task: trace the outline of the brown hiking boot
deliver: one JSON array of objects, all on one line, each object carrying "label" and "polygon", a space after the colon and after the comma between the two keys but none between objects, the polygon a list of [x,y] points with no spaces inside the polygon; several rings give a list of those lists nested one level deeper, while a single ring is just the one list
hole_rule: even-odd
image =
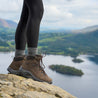
[{"label": "brown hiking boot", "polygon": [[25,58],[25,56],[22,56],[18,57],[14,57],[14,58],[12,62],[7,69],[11,74],[21,75],[20,74],[20,73],[19,69],[23,62],[24,62]]},{"label": "brown hiking boot", "polygon": [[52,79],[46,74],[42,65],[43,65],[42,61],[42,57],[44,56],[40,55],[36,55],[34,56],[27,56],[26,60],[25,61],[22,65],[19,70],[20,70],[22,76],[29,78],[31,78],[38,81],[42,82],[46,82],[51,84],[52,83]]}]

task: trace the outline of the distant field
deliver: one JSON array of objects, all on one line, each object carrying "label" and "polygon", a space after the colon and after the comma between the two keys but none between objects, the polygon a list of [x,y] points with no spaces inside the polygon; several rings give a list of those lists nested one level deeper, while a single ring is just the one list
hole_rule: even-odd
[{"label": "distant field", "polygon": [[[46,52],[48,54],[52,54],[65,55],[76,56],[80,54],[98,54],[98,30],[96,30],[96,31],[84,34],[80,34],[68,33],[54,33],[56,32],[52,33],[40,33],[38,47],[41,51]],[[15,43],[14,39],[15,35],[15,29],[1,28],[0,29],[0,51],[14,51],[15,49]]]}]

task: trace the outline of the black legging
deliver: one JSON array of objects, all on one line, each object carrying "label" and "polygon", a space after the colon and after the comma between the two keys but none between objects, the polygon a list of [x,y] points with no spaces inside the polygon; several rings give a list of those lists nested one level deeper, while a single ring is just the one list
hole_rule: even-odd
[{"label": "black legging", "polygon": [[17,27],[15,35],[15,39],[16,49],[23,50],[25,50],[26,42],[28,47],[32,47],[36,48],[38,44],[39,33],[40,25],[41,20],[43,15],[44,9],[42,0],[24,0],[24,1],[21,17]]}]

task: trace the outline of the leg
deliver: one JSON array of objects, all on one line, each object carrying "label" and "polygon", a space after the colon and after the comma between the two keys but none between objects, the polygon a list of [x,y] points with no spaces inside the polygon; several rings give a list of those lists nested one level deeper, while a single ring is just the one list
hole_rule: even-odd
[{"label": "leg", "polygon": [[21,74],[22,75],[28,78],[31,78],[38,81],[43,82],[43,81],[48,83],[52,83],[52,79],[46,74],[44,70],[44,66],[42,62],[42,57],[44,56],[40,55],[34,55],[34,48],[37,48],[39,34],[39,30],[40,24],[43,14],[43,5],[41,0],[25,0],[29,10],[29,16],[26,31],[27,29],[26,33],[27,31],[27,38],[28,48],[33,49],[32,51],[28,50],[30,51],[29,56],[26,57],[25,61],[21,66],[19,70],[20,70]]},{"label": "leg", "polygon": [[28,18],[28,9],[24,1],[21,17],[17,28],[16,30],[15,37],[15,39],[16,49],[21,50],[25,50],[26,40],[26,34],[25,30]]},{"label": "leg", "polygon": [[27,34],[27,38],[28,52],[30,51],[29,55],[30,53],[32,56],[32,52],[33,54],[37,51],[36,50],[38,43],[39,34],[40,24],[43,14],[44,8],[43,10],[43,5],[42,0],[25,0],[26,3],[28,7],[29,11],[29,16],[27,25],[26,30]]},{"label": "leg", "polygon": [[20,21],[19,22],[18,26],[16,30],[15,39],[16,47],[15,56],[12,62],[8,68],[7,70],[11,73],[14,74],[20,74],[19,69],[23,62],[24,62],[25,56],[22,55],[25,55],[25,50],[26,38],[26,34],[25,30],[28,18],[28,9],[25,3],[25,1],[23,7],[23,8]]}]

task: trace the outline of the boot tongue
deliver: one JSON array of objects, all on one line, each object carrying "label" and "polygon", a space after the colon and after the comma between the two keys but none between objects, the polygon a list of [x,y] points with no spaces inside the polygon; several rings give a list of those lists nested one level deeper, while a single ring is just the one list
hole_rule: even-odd
[{"label": "boot tongue", "polygon": [[43,55],[42,57],[42,55],[37,55],[36,54],[35,59],[39,61],[42,60]]},{"label": "boot tongue", "polygon": [[34,56],[27,56],[27,60],[36,60],[36,61],[40,67],[44,69],[45,67],[45,65],[44,65],[42,60],[43,56],[41,55],[36,55]]},{"label": "boot tongue", "polygon": [[44,65],[42,60],[43,56],[41,55],[36,55],[34,56],[27,56],[27,59],[30,60],[36,60],[36,62],[37,62],[39,67],[41,71],[45,74],[44,67],[45,69],[45,65]]}]

